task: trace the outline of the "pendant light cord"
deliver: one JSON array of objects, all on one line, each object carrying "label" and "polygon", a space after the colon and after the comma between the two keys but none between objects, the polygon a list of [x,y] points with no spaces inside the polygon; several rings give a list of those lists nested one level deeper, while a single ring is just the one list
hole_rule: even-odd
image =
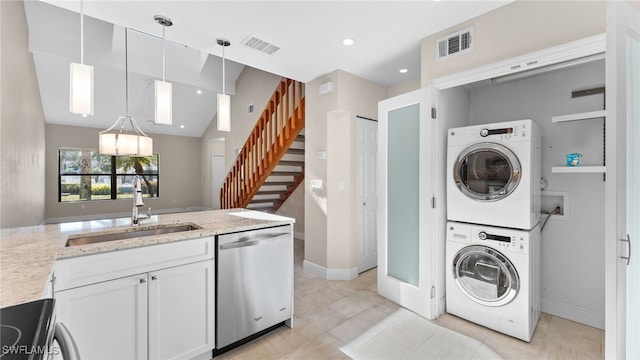
[{"label": "pendant light cord", "polygon": [[223,85],[222,87],[223,91],[222,92],[224,96],[226,94],[225,89],[225,83],[226,85],[225,76],[225,49],[226,45],[223,45],[222,48],[223,49],[222,52],[223,56],[222,61],[223,81]]},{"label": "pendant light cord", "polygon": [[125,28],[125,112],[127,117],[131,117],[129,115],[128,92],[128,28]]},{"label": "pendant light cord", "polygon": [[84,64],[84,51],[83,47],[84,39],[84,16],[83,5],[83,1],[81,0],[80,3],[80,11],[81,17],[80,22],[81,30],[80,35],[81,33],[81,64]]},{"label": "pendant light cord", "polygon": [[164,83],[165,79],[165,26],[163,23],[162,30],[162,80]]}]

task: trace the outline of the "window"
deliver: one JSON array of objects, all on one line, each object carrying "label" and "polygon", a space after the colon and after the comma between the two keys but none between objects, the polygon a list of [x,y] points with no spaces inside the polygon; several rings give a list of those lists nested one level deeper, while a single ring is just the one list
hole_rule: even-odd
[{"label": "window", "polygon": [[148,157],[133,157],[100,155],[96,149],[59,149],[59,175],[58,202],[69,202],[114,199],[131,199],[133,195],[133,181],[136,174],[140,175],[143,197],[148,198],[159,197],[159,188],[158,153]]}]

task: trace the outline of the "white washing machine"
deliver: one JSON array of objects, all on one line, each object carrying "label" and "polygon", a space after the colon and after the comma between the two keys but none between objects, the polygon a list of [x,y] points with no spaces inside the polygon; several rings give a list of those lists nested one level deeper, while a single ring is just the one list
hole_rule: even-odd
[{"label": "white washing machine", "polygon": [[447,312],[481,325],[528,342],[531,340],[540,316],[540,232],[539,225],[528,231],[454,222],[447,222],[446,257],[446,308]]},{"label": "white washing machine", "polygon": [[539,128],[531,119],[448,129],[447,175],[447,220],[531,230],[540,220],[540,210],[541,141]]}]

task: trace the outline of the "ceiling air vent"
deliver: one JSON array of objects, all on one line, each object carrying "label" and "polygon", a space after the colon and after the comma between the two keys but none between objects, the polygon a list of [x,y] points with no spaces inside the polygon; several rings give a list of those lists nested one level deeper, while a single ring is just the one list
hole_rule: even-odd
[{"label": "ceiling air vent", "polygon": [[439,61],[447,59],[453,56],[471,52],[473,49],[472,38],[473,40],[473,28],[468,28],[438,39],[436,46],[436,60]]},{"label": "ceiling air vent", "polygon": [[271,55],[280,49],[280,48],[272,44],[260,39],[250,35],[241,42],[241,44],[253,49],[260,51],[269,55]]}]

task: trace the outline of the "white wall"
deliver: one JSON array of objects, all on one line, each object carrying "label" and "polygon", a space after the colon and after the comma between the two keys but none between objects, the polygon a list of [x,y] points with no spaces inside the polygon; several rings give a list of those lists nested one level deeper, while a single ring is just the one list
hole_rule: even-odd
[{"label": "white wall", "polygon": [[[480,124],[522,119],[532,119],[542,129],[542,177],[548,181],[548,191],[567,193],[563,207],[564,217],[551,216],[542,233],[542,277],[541,281],[542,311],[597,327],[604,328],[604,195],[605,189],[602,174],[561,174],[551,173],[551,166],[563,166],[568,153],[578,152],[584,154],[582,164],[603,165],[603,119],[557,123],[551,123],[551,116],[599,110],[603,110],[604,98],[603,94],[571,99],[571,91],[604,86],[604,60],[568,69],[501,84],[473,87],[469,91],[470,124]],[[549,211],[554,210],[549,202],[543,210]]]},{"label": "white wall", "polygon": [[45,124],[32,54],[28,51],[28,32],[23,1],[1,1],[0,6],[0,74],[1,78],[0,107],[0,156],[1,160],[0,171],[0,227],[5,228],[41,224],[45,217]]},{"label": "white wall", "polygon": [[[316,270],[323,271],[328,278],[341,279],[354,276],[357,271],[357,261],[355,252],[356,238],[355,234],[356,218],[355,204],[356,188],[355,167],[348,164],[355,164],[355,150],[357,142],[355,136],[356,115],[377,119],[377,103],[388,95],[386,88],[340,70],[338,70],[307,83],[306,90],[307,105],[306,110],[305,199],[305,264]],[[318,91],[319,85],[331,81],[334,89],[331,93],[320,95]],[[311,190],[310,181],[314,179],[322,180],[325,185],[324,190]],[[317,151],[326,151],[327,157],[324,161],[316,157]],[[337,190],[337,180],[345,180],[345,190]]]},{"label": "white wall", "polygon": [[[520,0],[427,37],[421,42],[421,83],[423,87],[436,78],[481,66],[491,64],[509,58],[573,41],[605,32],[606,1],[599,0],[591,1],[538,1]],[[435,44],[439,38],[474,25],[474,48],[472,52],[436,62],[435,53]]]}]

